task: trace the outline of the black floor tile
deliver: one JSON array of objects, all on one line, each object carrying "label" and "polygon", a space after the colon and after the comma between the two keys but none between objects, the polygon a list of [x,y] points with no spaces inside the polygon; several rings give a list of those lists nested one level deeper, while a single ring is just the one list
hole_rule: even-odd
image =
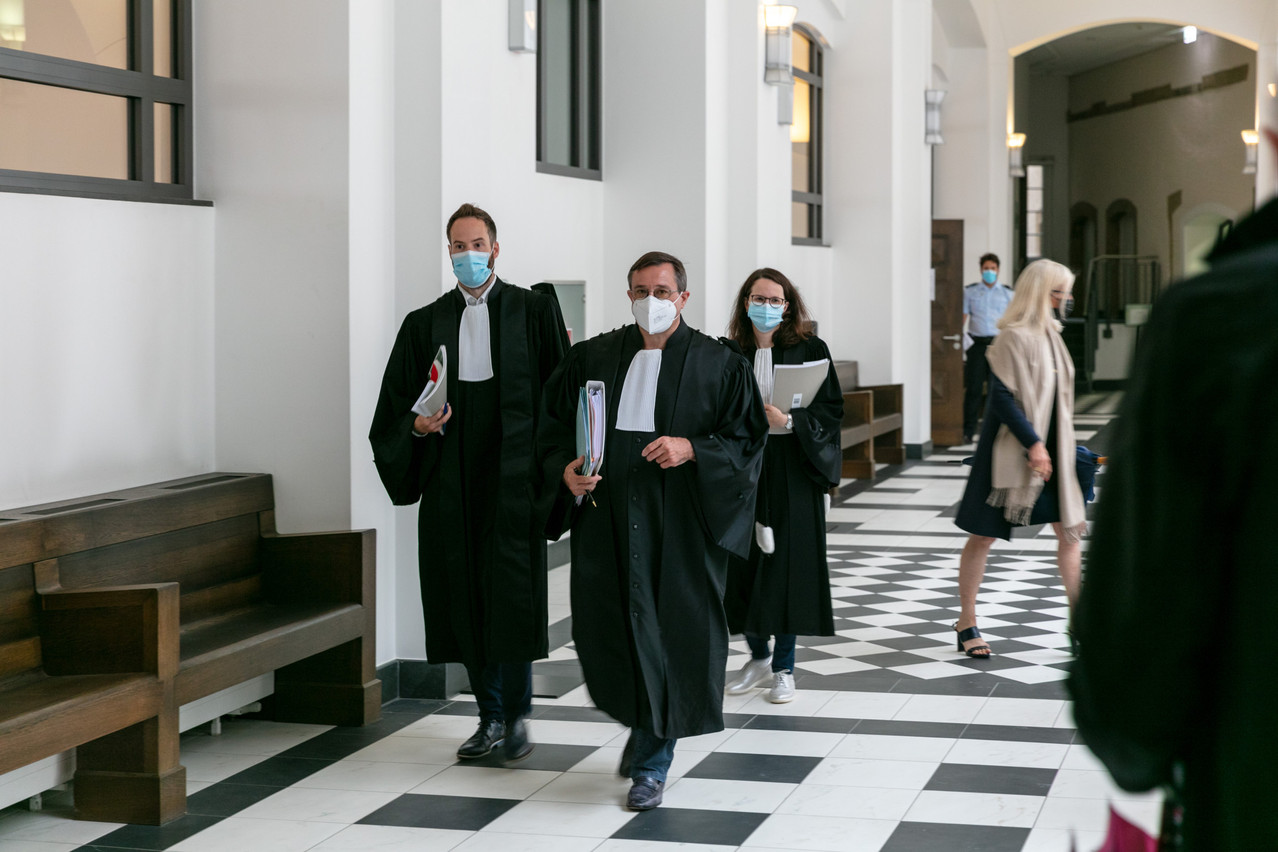
[{"label": "black floor tile", "polygon": [[[996,679],[991,674],[975,673],[970,675],[929,679],[903,677],[891,691],[899,693],[935,695],[981,696],[990,696],[998,684]],[[957,657],[954,662],[960,662]]]},{"label": "black floor tile", "polygon": [[891,691],[894,685],[904,677],[900,673],[879,669],[838,675],[820,675],[805,673],[796,673],[796,688],[811,689],[845,691]]},{"label": "black floor tile", "polygon": [[840,718],[784,716],[767,714],[755,716],[745,727],[751,729],[813,732],[822,733],[849,733],[859,720]]},{"label": "black floor tile", "polygon": [[1015,828],[902,822],[879,852],[995,852],[1020,852],[1029,834],[1029,828]]},{"label": "black floor tile", "polygon": [[95,840],[89,849],[109,849],[115,852],[122,850],[164,850],[185,840],[208,827],[221,821],[221,817],[188,814],[162,826],[128,825],[107,834]]},{"label": "black floor tile", "polygon": [[395,714],[391,724],[355,729],[344,729],[327,732],[282,752],[279,756],[283,758],[299,758],[329,760],[342,759],[359,750],[377,742],[418,720],[415,715],[405,713]]},{"label": "black floor tile", "polygon": [[1008,681],[997,684],[993,693],[994,697],[1030,698],[1066,700],[1070,698],[1065,681],[1061,680],[1035,684],[1027,684]]},{"label": "black floor tile", "polygon": [[961,723],[921,722],[905,721],[875,720],[862,720],[851,732],[858,735],[866,734],[881,735],[950,738],[958,738],[967,726]]},{"label": "black floor tile", "polygon": [[817,757],[714,752],[708,755],[688,772],[686,777],[798,784],[803,782],[810,772],[822,761]]},{"label": "black floor tile", "polygon": [[922,657],[908,652],[901,651],[859,656],[855,659],[861,662],[885,668],[896,666],[906,666],[934,662],[930,658]]},{"label": "black floor tile", "polygon": [[942,763],[924,788],[930,790],[995,794],[1047,796],[1057,773],[1056,769],[957,764]]},{"label": "black floor tile", "polygon": [[723,718],[725,729],[738,729],[746,727],[755,716],[751,714],[744,714],[724,713]]},{"label": "black floor tile", "polygon": [[557,698],[562,696],[582,685],[584,678],[580,676],[566,675],[549,675],[540,673],[534,668],[532,679],[533,693],[535,697],[544,698]]},{"label": "black floor tile", "polygon": [[386,714],[415,714],[419,717],[435,712],[449,703],[447,699],[423,699],[399,698],[382,705],[383,717],[382,722],[386,721]]},{"label": "black floor tile", "polygon": [[976,739],[1006,741],[1068,744],[1072,742],[1074,733],[1073,729],[1024,726],[1001,726],[969,724],[960,737],[966,739]]},{"label": "black floor tile", "polygon": [[363,818],[357,824],[443,829],[469,831],[478,831],[518,804],[519,800],[414,794],[404,794]]},{"label": "black floor tile", "polygon": [[689,843],[713,845],[737,846],[743,843],[769,815],[762,813],[732,812],[667,808],[663,807],[637,815],[614,834],[611,838],[676,843]]},{"label": "black floor tile", "polygon": [[535,722],[529,726],[529,734],[535,745],[533,752],[527,757],[507,766],[502,749],[497,749],[485,757],[466,761],[461,765],[494,768],[510,768],[519,770],[566,771],[597,750],[598,746],[583,746],[536,742],[536,729]]},{"label": "black floor tile", "polygon": [[534,707],[530,718],[559,721],[614,722],[612,718],[602,711],[592,707],[560,707],[540,705]]},{"label": "black floor tile", "polygon": [[[453,701],[436,711],[437,715],[471,716],[476,719],[476,724],[478,724],[478,710],[476,705],[473,700]],[[467,693],[466,698],[474,698]]]},{"label": "black floor tile", "polygon": [[228,780],[215,784],[187,797],[187,815],[198,815],[224,817],[235,815],[246,808],[278,792],[281,788],[274,786],[268,786],[237,784]]},{"label": "black floor tile", "polygon": [[256,785],[281,788],[289,786],[331,765],[336,760],[332,759],[301,758],[281,756],[274,756],[229,777],[226,781],[231,784],[248,785]]}]

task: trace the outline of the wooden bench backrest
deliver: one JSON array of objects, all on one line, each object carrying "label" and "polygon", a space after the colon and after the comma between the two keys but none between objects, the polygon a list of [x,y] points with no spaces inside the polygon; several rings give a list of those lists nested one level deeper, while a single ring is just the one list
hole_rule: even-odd
[{"label": "wooden bench backrest", "polygon": [[261,531],[273,531],[273,497],[271,476],[264,474],[210,474],[54,504],[0,512],[0,548],[0,571],[5,565],[56,559],[56,579],[65,589],[178,581],[181,585],[183,623],[249,603],[260,597],[261,587],[257,555]]},{"label": "wooden bench backrest", "polygon": [[0,681],[19,675],[39,667],[41,663],[38,618],[38,602],[35,590],[33,569],[31,565],[22,565],[0,570]]}]

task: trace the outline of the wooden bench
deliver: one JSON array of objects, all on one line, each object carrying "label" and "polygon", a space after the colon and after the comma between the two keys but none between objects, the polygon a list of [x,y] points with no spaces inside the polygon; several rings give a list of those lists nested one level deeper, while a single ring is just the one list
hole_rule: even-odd
[{"label": "wooden bench", "polygon": [[0,512],[0,570],[32,571],[46,603],[53,593],[86,592],[116,586],[170,589],[178,608],[178,624],[159,638],[159,657],[172,660],[171,671],[157,672],[160,688],[158,715],[147,722],[125,721],[78,749],[75,788],[76,811],[83,818],[120,822],[161,824],[185,812],[185,773],[179,763],[179,707],[274,671],[274,694],[269,704],[275,719],[320,724],[360,725],[380,718],[381,686],[374,668],[374,531],[279,535],[275,531],[272,477],[264,474],[209,474],[66,502]]},{"label": "wooden bench", "polygon": [[860,386],[857,362],[837,361],[835,367],[843,393],[844,413],[841,432],[841,444],[843,456],[842,476],[849,478],[874,478],[876,464],[902,464],[906,460],[903,436],[903,385]]}]

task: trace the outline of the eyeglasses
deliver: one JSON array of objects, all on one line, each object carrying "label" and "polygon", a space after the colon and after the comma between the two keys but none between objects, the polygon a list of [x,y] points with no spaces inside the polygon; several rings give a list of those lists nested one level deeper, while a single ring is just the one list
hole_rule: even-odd
[{"label": "eyeglasses", "polygon": [[1050,290],[1050,295],[1054,297],[1060,298],[1065,297],[1069,295],[1069,291],[1057,289]]},{"label": "eyeglasses", "polygon": [[749,295],[748,300],[751,305],[758,306],[769,305],[775,307],[784,307],[787,303],[785,299],[778,297],[766,297],[759,295]]},{"label": "eyeglasses", "polygon": [[661,287],[650,291],[644,287],[634,287],[631,291],[636,299],[642,299],[646,298],[650,295],[662,300],[672,301],[681,293],[676,289],[672,290],[667,288]]}]

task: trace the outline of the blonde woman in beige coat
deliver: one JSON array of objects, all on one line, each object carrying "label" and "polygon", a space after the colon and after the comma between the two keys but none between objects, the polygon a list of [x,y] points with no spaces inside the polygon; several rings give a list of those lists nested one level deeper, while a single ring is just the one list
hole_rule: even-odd
[{"label": "blonde woman in beige coat", "polygon": [[1028,265],[1016,282],[1013,298],[998,325],[1000,332],[986,353],[991,368],[989,399],[972,469],[955,523],[970,535],[961,556],[959,574],[960,616],[955,625],[958,651],[975,658],[988,658],[992,652],[976,625],[976,600],[990,550],[996,538],[1009,540],[1014,526],[1051,523],[1058,539],[1058,568],[1072,610],[1079,593],[1081,537],[1086,530],[1083,495],[1074,470],[1076,440],[1073,427],[1074,367],[1061,335],[1060,310],[1071,296],[1074,274],[1055,261],[1039,260]]}]

